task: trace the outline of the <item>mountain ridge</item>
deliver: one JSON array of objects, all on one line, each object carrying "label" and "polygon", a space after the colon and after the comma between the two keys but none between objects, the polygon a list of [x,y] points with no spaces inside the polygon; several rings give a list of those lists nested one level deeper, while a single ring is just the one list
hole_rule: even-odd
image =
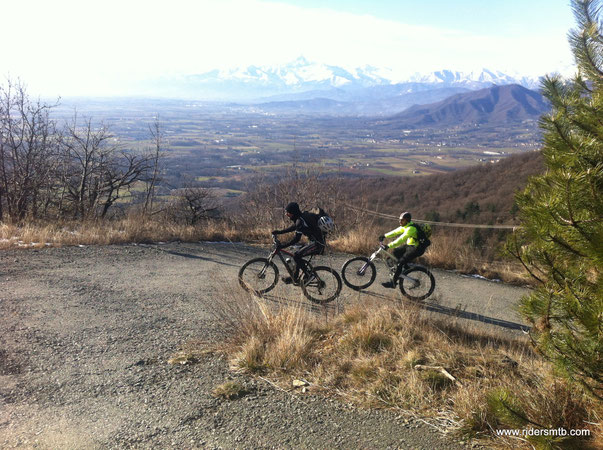
[{"label": "mountain ridge", "polygon": [[474,124],[502,124],[532,120],[537,120],[544,113],[548,112],[550,107],[542,95],[517,84],[497,86],[454,95],[441,101],[431,104],[415,105],[402,112],[395,115],[382,122],[382,126],[418,127],[431,127],[454,126]]}]

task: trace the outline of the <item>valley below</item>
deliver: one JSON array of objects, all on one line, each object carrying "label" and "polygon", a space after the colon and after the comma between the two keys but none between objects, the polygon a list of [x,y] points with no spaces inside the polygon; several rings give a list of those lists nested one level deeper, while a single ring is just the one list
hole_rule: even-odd
[{"label": "valley below", "polygon": [[376,176],[420,176],[447,172],[484,163],[495,163],[506,156],[536,150],[540,145],[540,135],[536,120],[507,123],[446,123],[427,126],[405,126],[403,121],[394,119],[323,115],[314,113],[272,113],[261,110],[258,106],[241,104],[176,100],[128,99],[66,101],[54,113],[67,121],[76,107],[79,114],[92,118],[95,123],[107,125],[114,136],[114,143],[122,148],[143,151],[152,149],[154,144],[149,128],[157,120],[162,134],[164,185],[177,186],[192,182],[202,187],[215,188],[220,196],[235,197],[243,193],[258,175],[283,174],[287,169],[310,170],[329,176],[359,177]]}]

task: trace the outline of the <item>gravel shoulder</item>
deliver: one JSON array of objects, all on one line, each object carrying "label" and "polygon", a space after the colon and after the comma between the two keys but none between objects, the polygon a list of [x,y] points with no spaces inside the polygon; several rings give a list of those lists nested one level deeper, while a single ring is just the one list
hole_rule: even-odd
[{"label": "gravel shoulder", "polygon": [[[254,379],[230,372],[226,360],[210,354],[194,365],[168,365],[167,360],[188,340],[218,341],[222,333],[208,306],[239,289],[236,280],[237,269],[249,258],[266,254],[268,250],[240,244],[220,243],[171,243],[167,244],[56,248],[0,252],[0,448],[121,448],[125,447],[212,448],[458,448],[463,447],[420,421],[406,421],[392,412],[359,410],[344,403],[307,394],[301,395],[285,392],[260,379]],[[436,271],[437,291],[426,308],[434,314],[448,314],[475,327],[487,326],[504,334],[521,334],[521,322],[512,308],[526,289]],[[382,266],[376,283],[367,293],[357,293],[345,288],[338,306],[371,298],[390,302],[400,295],[377,286],[385,274]],[[247,396],[231,401],[216,399],[210,394],[217,385],[233,379],[246,386]],[[278,285],[276,295],[298,297],[307,304],[296,287]],[[347,255],[334,255],[326,261],[339,269]]]}]

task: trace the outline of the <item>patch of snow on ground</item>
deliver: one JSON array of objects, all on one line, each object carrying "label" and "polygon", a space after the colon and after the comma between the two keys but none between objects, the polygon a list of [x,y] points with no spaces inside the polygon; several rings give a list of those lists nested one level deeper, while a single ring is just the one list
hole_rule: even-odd
[{"label": "patch of snow on ground", "polygon": [[493,282],[502,282],[502,280],[498,279],[490,279],[480,275],[476,274],[467,275],[461,274],[461,277],[470,278],[475,278]]}]

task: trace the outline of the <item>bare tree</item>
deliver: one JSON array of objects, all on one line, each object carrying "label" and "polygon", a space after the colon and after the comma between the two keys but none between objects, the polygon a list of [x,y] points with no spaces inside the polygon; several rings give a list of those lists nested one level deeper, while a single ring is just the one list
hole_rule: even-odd
[{"label": "bare tree", "polygon": [[125,151],[120,151],[119,155],[114,155],[113,160],[109,162],[103,175],[103,183],[101,191],[101,199],[100,203],[101,207],[100,217],[105,218],[110,207],[123,195],[124,190],[129,190],[130,186],[141,180],[145,179],[147,174],[151,167],[151,160],[144,155],[131,154]]},{"label": "bare tree", "polygon": [[71,124],[67,125],[65,131],[65,140],[64,145],[66,158],[70,167],[67,176],[66,184],[73,207],[73,217],[85,219],[92,215],[100,198],[103,181],[103,175],[111,155],[116,151],[115,147],[107,145],[111,137],[106,127],[102,126],[97,130],[93,128],[91,119],[87,120],[83,127],[77,128],[77,115],[75,115]]},{"label": "bare tree", "polygon": [[77,126],[77,115],[66,128],[64,141],[65,157],[68,161],[69,169],[66,173],[67,194],[71,201],[72,207],[72,213],[75,218],[85,219],[99,217],[105,217],[110,207],[135,183],[145,179],[151,167],[152,157],[122,150],[112,141],[113,137],[104,125],[94,128],[91,119],[87,119],[82,127]]},{"label": "bare tree", "polygon": [[339,177],[327,174],[319,167],[312,167],[304,169],[291,167],[282,174],[261,175],[253,179],[245,195],[241,199],[241,208],[244,212],[246,222],[252,221],[254,226],[277,226],[283,219],[283,209],[286,204],[292,201],[298,202],[302,209],[310,209],[317,206],[321,207],[340,223],[354,224],[361,220],[357,212],[351,210],[346,206],[348,194],[342,186]]},{"label": "bare tree", "polygon": [[192,225],[194,225],[203,220],[209,219],[216,216],[219,210],[219,204],[212,190],[200,187],[196,187],[189,180],[183,188],[176,190],[173,194],[176,198],[169,208],[169,214],[170,218],[178,222],[183,222]]},{"label": "bare tree", "polygon": [[28,216],[38,217],[40,208],[45,208],[54,196],[54,191],[57,187],[53,176],[59,164],[58,152],[59,154],[60,137],[56,131],[55,123],[50,119],[49,112],[54,105],[48,105],[38,101],[32,101],[27,94],[25,88],[20,82],[14,83],[9,79],[5,87],[0,86],[0,221],[6,214],[13,220],[21,221]]},{"label": "bare tree", "polygon": [[105,217],[112,206],[127,194],[136,183],[150,180],[150,188],[145,204],[151,203],[155,186],[158,180],[161,136],[156,124],[156,150],[154,154],[143,154],[119,148],[109,130],[103,125],[95,127],[91,119],[85,120],[81,127],[76,116],[62,129],[58,131],[55,121],[50,118],[50,110],[55,106],[30,100],[23,85],[9,81],[6,86],[0,86],[0,220],[7,218],[17,221],[70,215],[74,218],[83,219]]},{"label": "bare tree", "polygon": [[160,160],[164,157],[164,153],[162,150],[163,138],[163,134],[160,128],[159,118],[157,117],[153,124],[149,128],[154,143],[154,147],[150,157],[151,170],[150,177],[147,182],[144,205],[143,206],[143,214],[147,214],[148,211],[152,210],[155,196],[155,190],[157,185],[160,181],[159,174],[160,176]]}]

